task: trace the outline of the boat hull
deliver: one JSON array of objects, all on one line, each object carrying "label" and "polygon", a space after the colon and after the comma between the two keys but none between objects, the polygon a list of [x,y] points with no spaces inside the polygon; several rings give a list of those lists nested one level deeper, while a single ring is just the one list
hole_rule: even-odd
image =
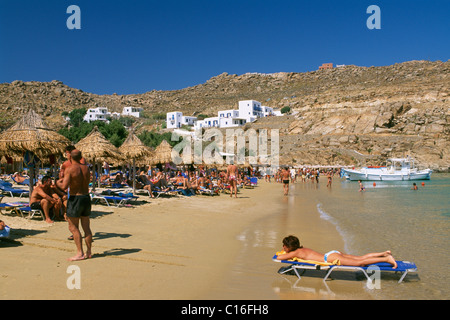
[{"label": "boat hull", "polygon": [[368,172],[352,170],[345,170],[344,174],[349,180],[356,181],[360,180],[363,181],[399,181],[426,180],[430,180],[432,171],[428,170],[416,172],[406,173],[408,172],[397,172],[393,173],[381,172]]}]

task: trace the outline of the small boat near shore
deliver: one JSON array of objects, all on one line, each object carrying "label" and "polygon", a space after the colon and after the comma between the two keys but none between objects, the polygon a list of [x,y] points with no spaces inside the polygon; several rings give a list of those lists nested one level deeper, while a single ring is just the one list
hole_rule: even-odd
[{"label": "small boat near shore", "polygon": [[348,180],[375,181],[398,181],[421,180],[427,180],[431,179],[432,170],[430,169],[419,170],[414,167],[414,160],[409,157],[405,158],[391,158],[387,160],[386,166],[374,167],[366,167],[359,169],[343,169],[343,174]]}]

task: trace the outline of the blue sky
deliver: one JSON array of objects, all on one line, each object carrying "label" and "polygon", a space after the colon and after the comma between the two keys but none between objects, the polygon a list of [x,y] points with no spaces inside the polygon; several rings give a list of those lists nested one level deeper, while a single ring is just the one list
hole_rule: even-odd
[{"label": "blue sky", "polygon": [[[365,66],[382,66],[412,60],[448,61],[450,50],[450,0],[369,0],[318,1],[294,0],[146,0],[119,1],[89,0],[0,0],[0,83],[16,81],[44,81],[59,80],[72,87],[96,94],[125,94],[142,93],[153,90],[176,90],[199,84],[220,73],[241,74],[248,72],[305,72],[315,70],[324,62]],[[369,30],[366,26],[368,5],[378,5],[381,10],[381,30]],[[70,15],[65,12],[70,5],[77,5],[81,10],[81,30],[69,30],[65,24]]]}]

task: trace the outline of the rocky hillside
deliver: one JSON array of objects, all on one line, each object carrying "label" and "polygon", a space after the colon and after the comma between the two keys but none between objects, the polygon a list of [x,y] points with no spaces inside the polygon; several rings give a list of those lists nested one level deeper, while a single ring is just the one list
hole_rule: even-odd
[{"label": "rocky hillside", "polygon": [[147,114],[180,110],[187,115],[200,114],[215,115],[218,110],[236,108],[239,100],[253,99],[275,108],[290,106],[293,111],[291,117],[263,119],[252,125],[253,127],[280,128],[282,143],[282,162],[296,164],[358,164],[362,163],[379,164],[388,156],[412,155],[423,165],[444,171],[450,168],[450,129],[449,125],[450,107],[450,62],[412,61],[383,67],[367,67],[347,66],[333,69],[301,73],[250,74],[238,75],[222,74],[196,86],[174,91],[151,91],[143,94],[129,95],[98,95],[71,88],[56,80],[48,83],[15,81],[11,83],[0,84],[0,126],[7,127],[31,107],[44,116],[47,122],[56,128],[64,126],[61,112],[83,107],[107,106],[110,111],[120,112],[125,105],[143,107]]}]

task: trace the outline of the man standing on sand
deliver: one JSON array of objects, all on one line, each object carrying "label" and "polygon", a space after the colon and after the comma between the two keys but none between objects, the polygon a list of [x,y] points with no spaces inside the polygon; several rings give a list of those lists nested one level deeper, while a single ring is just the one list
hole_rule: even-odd
[{"label": "man standing on sand", "polygon": [[[64,190],[70,187],[70,196],[68,200],[66,216],[69,224],[69,229],[73,236],[77,249],[77,255],[68,259],[70,261],[74,261],[86,259],[92,257],[92,253],[91,249],[92,245],[92,233],[90,227],[91,200],[89,194],[89,186],[90,174],[88,166],[80,163],[82,157],[80,151],[75,149],[71,153],[72,164],[64,171],[64,179],[58,181],[59,187]],[[83,252],[82,237],[79,228],[80,219],[84,234],[85,232],[86,253]]]},{"label": "man standing on sand", "polygon": [[238,170],[236,166],[232,160],[227,169],[227,178],[230,184],[230,197],[234,196],[233,195],[233,189],[235,193],[235,198],[237,198],[237,186]]},{"label": "man standing on sand", "polygon": [[281,172],[281,178],[283,185],[284,195],[288,195],[289,189],[289,182],[290,174],[287,168],[283,168]]}]

